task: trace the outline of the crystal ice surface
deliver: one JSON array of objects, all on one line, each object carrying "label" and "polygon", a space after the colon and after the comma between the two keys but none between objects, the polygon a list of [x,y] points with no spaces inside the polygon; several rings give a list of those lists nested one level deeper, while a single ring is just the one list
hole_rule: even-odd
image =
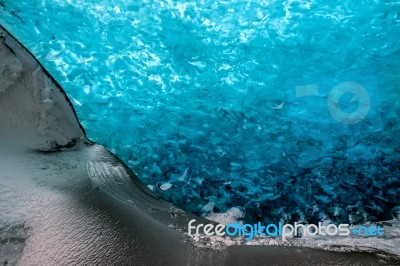
[{"label": "crystal ice surface", "polygon": [[225,212],[235,206],[245,213],[244,219],[248,221],[298,221],[309,222],[324,221],[360,223],[393,218],[392,209],[400,204],[400,99],[399,95],[400,79],[400,7],[396,1],[215,1],[121,1],[0,0],[0,22],[16,35],[37,57],[66,90],[90,138],[108,147],[129,165],[158,194],[182,208],[203,215]]}]

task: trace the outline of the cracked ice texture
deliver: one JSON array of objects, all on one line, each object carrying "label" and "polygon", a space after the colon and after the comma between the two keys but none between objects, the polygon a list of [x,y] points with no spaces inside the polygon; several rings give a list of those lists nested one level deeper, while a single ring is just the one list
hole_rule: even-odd
[{"label": "cracked ice texture", "polygon": [[[396,1],[237,1],[121,1],[59,1],[55,0],[23,1],[1,0],[0,5],[0,21],[28,47],[63,86],[71,99],[90,138],[108,147],[122,159],[161,196],[186,210],[205,215],[226,211],[238,205],[246,213],[245,220],[272,221],[314,221],[327,220],[357,223],[391,218],[391,209],[400,203],[399,161],[400,143],[400,99],[398,90],[400,86],[400,7]],[[371,101],[368,116],[356,125],[341,124],[329,115],[327,102],[330,90],[337,84],[348,81],[356,82],[365,87]],[[297,98],[295,86],[307,86],[318,83],[320,90],[311,97]],[[339,107],[350,113],[357,110],[357,101],[352,101],[352,95],[344,95]]]}]

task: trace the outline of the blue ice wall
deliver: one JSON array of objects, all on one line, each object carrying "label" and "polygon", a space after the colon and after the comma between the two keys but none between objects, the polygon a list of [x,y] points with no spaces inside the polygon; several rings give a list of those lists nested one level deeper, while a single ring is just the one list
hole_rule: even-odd
[{"label": "blue ice wall", "polygon": [[128,164],[156,193],[184,209],[203,215],[212,212],[223,212],[236,205],[245,211],[247,221],[317,221],[326,220],[357,223],[391,218],[391,209],[400,203],[400,120],[400,6],[397,1],[295,1],[134,1],[112,0],[91,1],[25,0],[0,0],[0,21],[35,54],[67,91],[90,138],[108,147]]}]

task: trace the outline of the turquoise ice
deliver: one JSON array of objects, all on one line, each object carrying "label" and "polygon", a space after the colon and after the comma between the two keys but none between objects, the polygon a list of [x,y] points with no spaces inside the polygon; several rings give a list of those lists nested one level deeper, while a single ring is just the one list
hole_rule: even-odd
[{"label": "turquoise ice", "polygon": [[[191,1],[60,1],[56,0],[26,1],[0,0],[0,22],[25,44],[62,85],[76,108],[79,118],[91,139],[105,145],[127,163],[156,193],[184,209],[205,215],[238,206],[246,213],[245,219],[270,222],[281,219],[287,222],[300,221],[316,222],[322,220],[359,223],[369,220],[391,219],[393,207],[400,205],[400,120],[400,39],[400,4],[396,1]],[[329,98],[334,87],[346,82],[358,83],[368,95],[368,101],[351,91],[343,93],[337,101]],[[339,111],[361,118],[355,123],[347,123],[337,117]],[[298,97],[302,86],[307,86],[308,97]],[[357,116],[357,110],[368,110],[364,115]],[[368,102],[367,109],[359,108]]]}]

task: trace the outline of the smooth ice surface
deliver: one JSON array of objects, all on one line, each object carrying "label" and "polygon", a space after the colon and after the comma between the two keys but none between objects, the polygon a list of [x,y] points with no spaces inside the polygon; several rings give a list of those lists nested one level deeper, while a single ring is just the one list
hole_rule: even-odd
[{"label": "smooth ice surface", "polygon": [[184,209],[204,215],[223,212],[233,207],[241,207],[247,220],[272,221],[276,220],[314,222],[321,220],[357,223],[392,218],[392,209],[400,203],[399,163],[400,159],[400,99],[398,94],[400,66],[400,5],[395,1],[215,1],[61,1],[56,0],[26,1],[0,0],[0,21],[31,50],[62,85],[71,99],[90,138],[108,147],[127,163],[155,192]]}]

